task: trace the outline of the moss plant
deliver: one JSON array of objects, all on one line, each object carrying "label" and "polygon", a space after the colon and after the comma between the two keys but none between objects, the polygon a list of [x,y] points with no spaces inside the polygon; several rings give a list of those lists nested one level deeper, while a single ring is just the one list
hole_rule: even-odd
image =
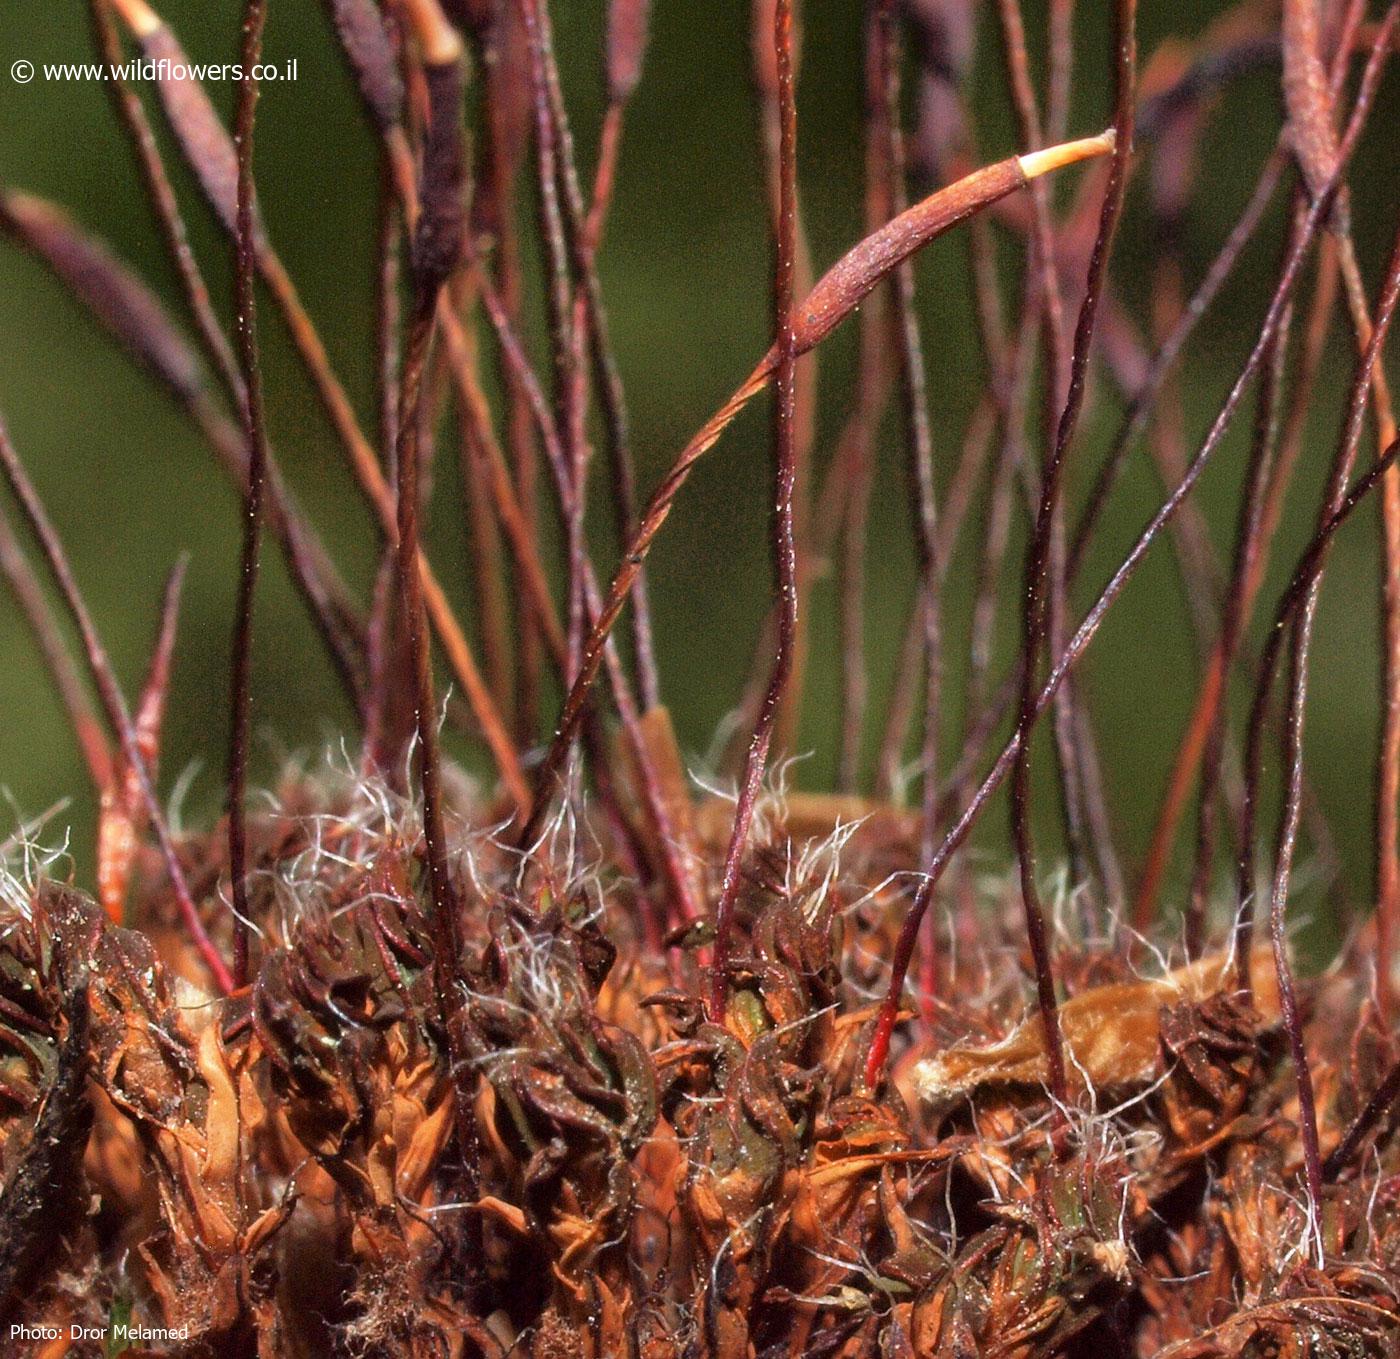
[{"label": "moss plant", "polygon": [[[608,0],[597,163],[583,173],[558,75],[548,0],[327,0],[327,40],[342,48],[382,158],[377,307],[363,328],[380,379],[380,418],[367,433],[272,242],[257,201],[257,60],[279,4],[246,0],[232,131],[188,74],[133,90],[119,64],[131,50],[184,69],[179,38],[146,0],[89,0],[114,110],[182,289],[180,316],[60,207],[0,185],[0,234],[47,268],[195,424],[242,494],[243,535],[228,699],[227,814],[213,827],[172,824],[157,767],[185,563],[172,570],[142,691],[129,702],[22,456],[0,422],[0,570],[40,649],[100,799],[95,882],[61,882],[27,826],[0,845],[0,1348],[4,1353],[692,1359],[1385,1356],[1400,1352],[1400,469],[1384,347],[1400,294],[1400,237],[1379,281],[1362,276],[1347,179],[1400,28],[1398,6],[1240,3],[1185,45],[1139,54],[1137,0],[1115,0],[1106,129],[1070,136],[1075,4],[1051,0],[1045,69],[1033,68],[1018,0],[996,0],[983,26],[970,0],[866,0],[864,53],[865,236],[823,271],[813,267],[798,183],[800,3],[753,0],[753,67],[772,223],[772,344],[643,499],[597,263],[647,43],[649,0]],[[772,387],[774,603],[718,778],[692,778],[671,729],[647,592],[646,559],[691,471],[745,406]],[[1373,814],[1376,893],[1321,976],[1296,970],[1289,938],[1295,857],[1328,838],[1304,757],[1312,635],[1330,550],[1358,507],[1379,503],[1383,666]],[[1195,609],[1199,688],[1142,863],[1124,862],[1078,663],[1148,552],[1174,550]],[[280,551],[359,720],[337,760],[290,770],[261,797],[247,789],[260,558]],[[381,564],[370,600],[355,598],[283,477],[267,429],[262,334],[284,326],[375,518]],[[1241,216],[1192,294],[1175,232],[1208,184],[1197,157],[1214,93],[1261,63],[1280,73],[1282,124]],[[905,451],[918,582],[883,727],[875,729],[864,621],[872,477],[886,425]],[[1185,445],[1174,370],[1188,346],[1210,346],[1217,296],[1271,215],[1285,222],[1283,249],[1249,354],[1200,444]],[[947,446],[911,259],[959,228],[986,382],[960,451]],[[1270,601],[1266,571],[1337,311],[1355,357],[1309,542]],[[816,580],[834,562],[840,618],[839,787],[791,787]],[[462,623],[420,540],[440,434],[458,436],[471,546],[473,618]],[[1105,504],[1143,435],[1168,490],[1086,612],[1074,604]],[[1003,59],[1020,150],[987,164],[964,90],[979,37]],[[213,305],[164,147],[201,189],[235,260],[232,334]],[[822,449],[814,385],[822,341],[859,311],[859,381],[830,454]],[[1154,238],[1149,336],[1125,304],[1114,251],[1130,186],[1145,180]],[[1232,536],[1221,545],[1191,494],[1247,403],[1254,409]],[[1033,764],[1053,763],[1061,826],[1052,851],[1032,837]],[[473,779],[441,753],[443,721],[480,745],[491,774]],[[1121,425],[1094,469],[1084,426],[1122,397]],[[1191,811],[1189,891],[1169,901],[1166,866]],[[985,812],[1009,816],[993,863],[966,843]],[[1012,597],[1020,645],[1002,674],[991,641]],[[616,525],[616,563],[601,572],[588,531],[601,512]],[[523,285],[534,249],[544,287],[537,317]],[[966,715],[949,718],[950,675],[963,666]],[[973,603],[966,635],[944,605],[957,588]],[[974,540],[975,580],[953,578],[962,540]],[[1010,249],[1024,262],[1010,291],[994,258]]]}]

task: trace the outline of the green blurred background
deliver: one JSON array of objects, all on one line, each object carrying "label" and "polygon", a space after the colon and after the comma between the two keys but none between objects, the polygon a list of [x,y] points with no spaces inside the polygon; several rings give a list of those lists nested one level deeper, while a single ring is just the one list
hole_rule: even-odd
[{"label": "green blurred background", "polygon": [[[236,500],[191,426],[112,348],[36,263],[0,241],[0,408],[57,521],[121,675],[133,687],[145,663],[162,577],[182,549],[192,554],[162,774],[165,789],[196,761],[187,820],[219,808],[237,536]],[[601,263],[634,422],[642,484],[650,484],[766,345],[768,248],[748,65],[747,3],[657,0],[647,73],[629,116],[616,206]],[[272,0],[267,59],[299,58],[299,81],[265,88],[256,162],[269,227],[368,426],[373,422],[371,308],[376,156],[322,8],[311,0]],[[686,751],[699,759],[740,692],[769,592],[767,422],[756,408],[696,471],[651,558],[659,652],[667,695]],[[86,6],[73,0],[40,6],[8,1],[0,12],[0,181],[59,200],[138,268],[177,313],[179,293],[100,83],[14,83],[11,63],[90,60]],[[1151,556],[1086,658],[1083,684],[1097,721],[1115,827],[1130,865],[1140,856],[1180,727],[1194,697],[1196,660],[1172,555],[1164,543]],[[1333,559],[1318,635],[1308,734],[1312,772],[1342,848],[1345,896],[1362,907],[1370,898],[1371,767],[1377,708],[1375,513],[1348,528]],[[861,217],[861,4],[808,0],[801,92],[801,167],[810,240],[820,269],[858,236]],[[43,838],[53,843],[71,823],[77,873],[89,879],[92,808],[74,746],[21,620],[7,597],[0,605],[0,782],[27,816],[72,796]],[[347,730],[350,716],[274,551],[269,553],[258,609],[254,694],[258,777],[270,778],[289,752],[317,752]],[[373,528],[270,306],[261,309],[272,434],[290,478],[355,584],[365,590],[375,561]],[[1184,245],[1193,286],[1231,225],[1280,124],[1276,72],[1240,80],[1212,122]],[[917,264],[941,476],[985,379],[971,329],[963,243],[954,236],[926,251]],[[869,653],[875,709],[883,707],[914,579],[899,429],[887,421],[871,520]],[[1190,351],[1184,370],[1190,437],[1203,433],[1256,331],[1279,254],[1281,212],[1277,209]],[[1395,79],[1388,80],[1354,178],[1362,264],[1374,285],[1394,225],[1397,110]],[[1306,536],[1350,367],[1348,335],[1334,330],[1298,489],[1275,551],[1269,605]],[[834,767],[837,680],[833,587],[825,581],[813,596],[813,654],[797,778],[808,787],[828,786]],[[555,4],[558,50],[585,168],[600,115],[601,0]],[[1081,611],[1157,502],[1160,490],[1140,447],[1120,484],[1075,602]],[[1079,5],[1073,133],[1096,132],[1108,119],[1106,6]],[[973,92],[984,153],[998,157],[1016,149],[991,12],[984,13]],[[239,4],[167,0],[163,11],[196,61],[235,60]],[[445,463],[429,533],[441,574],[466,614],[470,591],[454,471]],[[856,328],[847,325],[821,352],[819,459],[828,455],[852,394]],[[1248,426],[1247,407],[1201,492],[1219,544],[1228,545]],[[1128,307],[1143,322],[1150,229],[1137,187],[1113,266]],[[230,252],[184,174],[178,175],[197,250],[227,316]],[[1170,35],[1198,32],[1222,6],[1143,0],[1140,30],[1145,54]],[[1118,415],[1110,399],[1085,423],[1070,474],[1070,495],[1081,497]],[[964,548],[948,583],[950,666],[960,670],[974,557]],[[1000,805],[986,818],[980,843],[1004,855],[1007,819]],[[1042,3],[1025,9],[1033,40],[1045,29]],[[1006,613],[1002,664],[1014,643],[1015,617]],[[956,730],[959,688],[951,684],[949,730]],[[227,111],[232,88],[213,91]]]}]

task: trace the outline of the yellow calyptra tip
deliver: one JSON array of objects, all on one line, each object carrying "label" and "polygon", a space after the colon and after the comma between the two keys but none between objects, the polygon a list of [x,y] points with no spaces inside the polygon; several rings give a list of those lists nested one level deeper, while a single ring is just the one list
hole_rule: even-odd
[{"label": "yellow calyptra tip", "polygon": [[1112,153],[1116,145],[1116,131],[1112,127],[1096,136],[1064,143],[1018,157],[1020,168],[1027,179],[1032,179],[1076,162]]},{"label": "yellow calyptra tip", "polygon": [[159,16],[144,0],[112,0],[113,6],[122,20],[137,38],[143,39],[148,37],[162,26],[162,21]]},{"label": "yellow calyptra tip", "polygon": [[445,66],[460,60],[464,51],[462,41],[455,28],[444,14],[437,0],[407,0],[405,7],[407,17],[422,49],[424,58],[430,65]]}]

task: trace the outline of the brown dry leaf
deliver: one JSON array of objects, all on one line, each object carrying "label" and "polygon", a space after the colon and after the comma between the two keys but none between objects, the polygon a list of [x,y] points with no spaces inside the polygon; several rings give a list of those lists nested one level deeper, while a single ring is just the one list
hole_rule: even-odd
[{"label": "brown dry leaf", "polygon": [[[862,832],[877,840],[912,844],[917,839],[919,823],[917,814],[884,802],[857,796],[800,792],[790,793],[784,798],[779,819],[786,834],[796,841],[824,839],[842,826],[862,823]],[[701,803],[694,814],[700,839],[711,850],[722,850],[727,843],[733,824],[734,804],[729,798],[709,797]]]},{"label": "brown dry leaf", "polygon": [[[1161,1009],[1183,1001],[1201,1001],[1219,989],[1232,961],[1225,955],[1219,954],[1176,969],[1163,978],[1097,987],[1076,995],[1059,1007],[1071,1083],[1082,1089],[1086,1082],[1096,1089],[1114,1089],[1147,1082],[1160,1069]],[[1035,1013],[1001,1041],[987,1046],[955,1046],[921,1062],[914,1068],[914,1085],[920,1097],[937,1106],[986,1086],[1044,1086],[1048,1080],[1048,1066],[1040,1017]],[[1265,947],[1253,953],[1251,971],[1255,1006],[1267,1026],[1279,1022],[1279,1002],[1272,953]]]}]

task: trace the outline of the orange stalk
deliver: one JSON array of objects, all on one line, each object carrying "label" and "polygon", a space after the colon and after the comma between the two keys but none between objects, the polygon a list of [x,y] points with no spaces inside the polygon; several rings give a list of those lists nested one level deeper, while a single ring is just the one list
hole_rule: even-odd
[{"label": "orange stalk", "polygon": [[[1079,161],[1112,152],[1115,138],[1111,129],[1102,134],[1000,162],[978,170],[919,202],[850,250],[817,283],[805,301],[796,308],[792,324],[798,357],[820,343],[900,264],[925,245],[991,203],[1027,185],[1032,179]],[[540,795],[520,840],[524,845],[533,842],[541,817],[541,806],[556,778],[572,741],[603,657],[604,646],[654,540],[664,524],[691,470],[744,408],[771,381],[778,362],[776,346],[765,355],[725,403],[689,441],[655,491],[615,575],[607,597],[584,646],[579,673],[565,701],[553,741],[536,780]]]}]

